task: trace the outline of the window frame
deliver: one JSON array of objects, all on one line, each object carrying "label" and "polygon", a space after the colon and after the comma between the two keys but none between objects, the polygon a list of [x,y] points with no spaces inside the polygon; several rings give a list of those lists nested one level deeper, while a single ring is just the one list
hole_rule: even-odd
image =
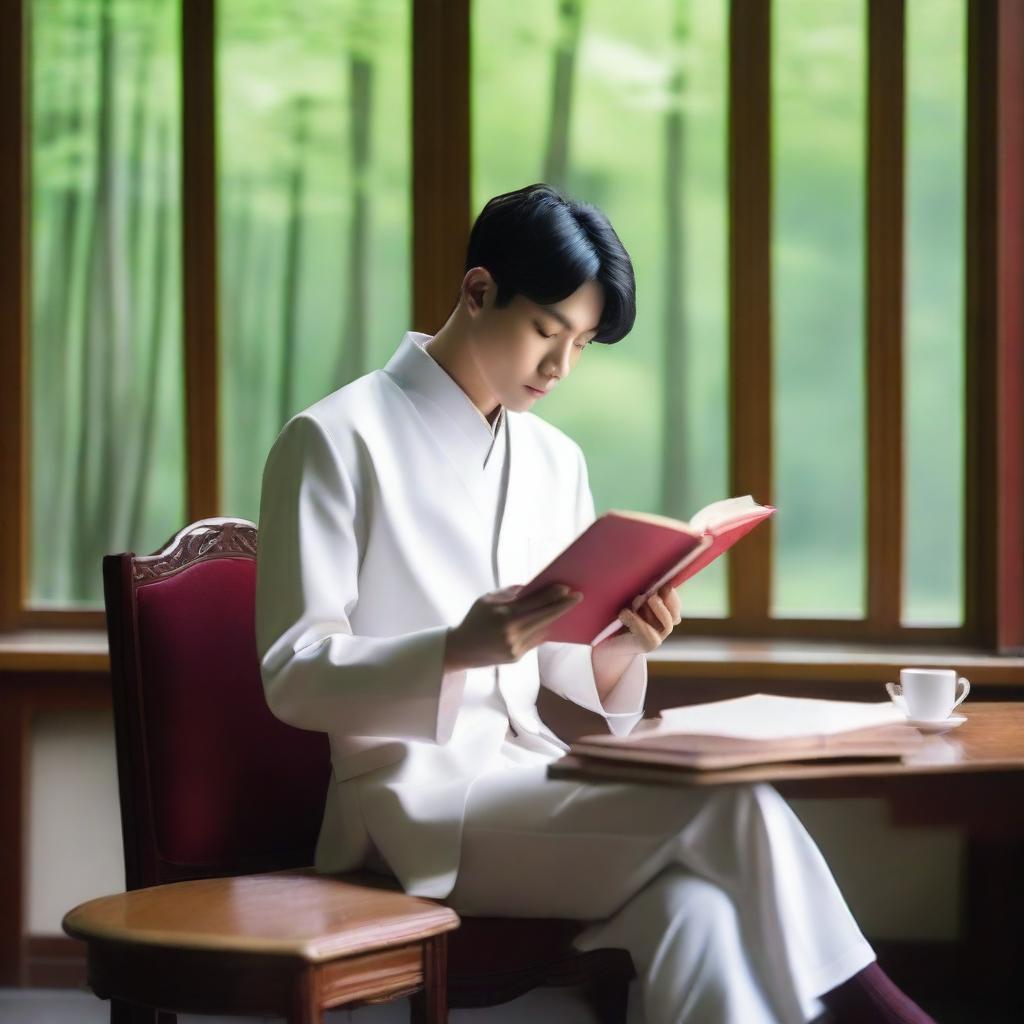
[{"label": "window frame", "polygon": [[[728,618],[684,618],[675,635],[943,646],[958,644],[997,654],[1024,654],[1024,312],[1018,282],[1024,253],[1024,7],[1011,0],[967,0],[966,266],[965,619],[961,627],[902,626],[900,619],[903,570],[903,465],[902,386],[904,202],[905,0],[868,0],[868,114],[866,242],[867,614],[855,620],[770,617],[772,522],[728,555]],[[729,350],[730,491],[772,501],[771,364],[771,0],[732,0],[729,13]],[[12,0],[0,44],[0,147],[13,157],[0,165],[0,631],[103,629],[103,611],[28,608],[30,312],[28,0]],[[413,329],[432,331],[447,317],[461,272],[471,213],[470,66],[470,0],[412,0]],[[187,514],[190,520],[219,514],[215,0],[182,0],[182,230]]]}]

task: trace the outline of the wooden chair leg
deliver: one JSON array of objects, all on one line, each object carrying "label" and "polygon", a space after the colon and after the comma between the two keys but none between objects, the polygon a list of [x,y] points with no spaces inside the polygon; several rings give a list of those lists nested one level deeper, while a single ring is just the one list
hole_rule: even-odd
[{"label": "wooden chair leg", "polygon": [[411,997],[410,1018],[411,1024],[448,1024],[447,971],[447,934],[440,934],[424,941],[423,958],[424,990]]},{"label": "wooden chair leg", "polygon": [[323,1010],[320,1004],[319,993],[319,978],[315,967],[305,966],[295,975],[291,995],[291,1005],[287,1018],[287,1024],[323,1024]]}]

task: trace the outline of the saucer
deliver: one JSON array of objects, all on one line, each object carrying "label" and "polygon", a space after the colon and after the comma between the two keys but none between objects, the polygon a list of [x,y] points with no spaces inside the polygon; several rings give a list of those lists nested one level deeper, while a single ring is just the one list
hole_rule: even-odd
[{"label": "saucer", "polygon": [[967,716],[962,714],[955,714],[943,719],[918,719],[906,718],[907,723],[925,733],[941,733],[960,726],[967,720]]}]

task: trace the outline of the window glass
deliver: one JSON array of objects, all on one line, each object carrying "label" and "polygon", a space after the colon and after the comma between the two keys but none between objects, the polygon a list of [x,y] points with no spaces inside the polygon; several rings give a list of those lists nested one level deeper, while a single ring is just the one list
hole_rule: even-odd
[{"label": "window glass", "polygon": [[[727,496],[726,175],[727,5],[712,0],[681,4],[657,0],[638,6],[607,0],[505,3],[498,0],[474,0],[472,11],[472,132],[473,218],[490,197],[542,180],[565,190],[571,197],[596,204],[608,217],[632,257],[637,280],[638,314],[633,332],[615,345],[589,345],[572,374],[531,410],[577,439],[586,454],[598,515],[611,508],[651,511],[687,519],[703,505]],[[723,615],[726,610],[724,558],[681,591],[684,615]]]},{"label": "window glass", "polygon": [[261,473],[273,439],[290,416],[357,377],[386,364],[410,326],[411,161],[409,0],[305,0],[297,4],[255,3],[250,0],[221,0],[217,6],[221,380],[222,498],[224,513],[258,520]]},{"label": "window glass", "polygon": [[170,0],[31,0],[31,299],[30,604],[37,607],[102,605],[101,556],[122,550],[153,551],[184,524],[185,484],[183,425],[180,259],[180,52],[179,5]]},{"label": "window glass", "polygon": [[907,5],[906,324],[904,389],[906,449],[904,623],[912,625],[961,625],[963,618],[964,507],[964,298],[965,28],[965,0],[913,0]]},{"label": "window glass", "polygon": [[865,0],[779,0],[773,5],[772,76],[773,104],[773,394],[775,533],[777,542],[773,560],[772,615],[781,617],[854,618],[864,615],[866,511],[864,389],[864,152],[866,125]]}]

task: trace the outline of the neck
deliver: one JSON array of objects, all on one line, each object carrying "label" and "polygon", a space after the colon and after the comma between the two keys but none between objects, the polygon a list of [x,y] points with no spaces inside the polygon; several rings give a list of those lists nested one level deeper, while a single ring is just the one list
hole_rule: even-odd
[{"label": "neck", "polygon": [[425,346],[430,355],[461,388],[489,423],[493,424],[499,413],[501,406],[486,384],[479,369],[468,331],[459,314],[460,310],[456,309],[442,327]]}]

